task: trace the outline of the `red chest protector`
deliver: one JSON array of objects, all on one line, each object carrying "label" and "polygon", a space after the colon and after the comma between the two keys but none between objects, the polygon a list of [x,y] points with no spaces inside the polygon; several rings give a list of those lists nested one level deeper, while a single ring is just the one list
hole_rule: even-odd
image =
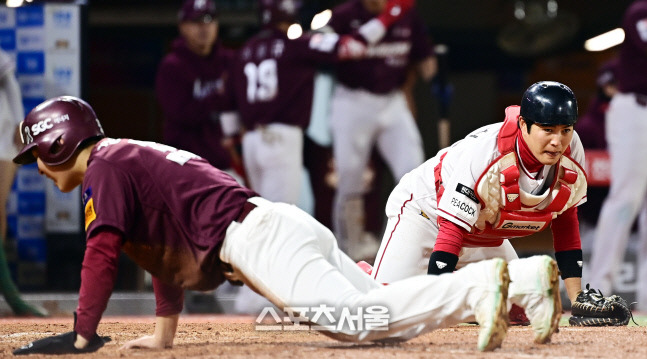
[{"label": "red chest protector", "polygon": [[[481,206],[478,219],[469,234],[464,237],[465,246],[498,246],[503,239],[526,236],[544,230],[556,216],[580,201],[586,192],[586,182],[584,172],[579,165],[569,157],[570,146],[556,167],[559,169],[548,191],[540,195],[532,195],[521,190],[519,186],[520,171],[515,146],[517,134],[517,121],[519,114],[519,106],[511,106],[506,109],[505,120],[497,138],[497,146],[501,155],[491,163],[477,181],[474,189]],[[436,170],[436,183],[441,184],[440,171],[442,159]],[[439,201],[443,191],[442,186],[437,185],[437,197]]]}]

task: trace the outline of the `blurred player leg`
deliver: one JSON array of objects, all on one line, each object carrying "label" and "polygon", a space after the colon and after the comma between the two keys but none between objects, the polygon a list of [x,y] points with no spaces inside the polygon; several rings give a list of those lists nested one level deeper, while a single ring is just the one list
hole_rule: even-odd
[{"label": "blurred player leg", "polygon": [[[486,261],[471,265],[451,275],[439,276],[416,276],[383,287],[367,275],[347,256],[338,250],[335,238],[329,230],[295,207],[282,204],[272,204],[257,198],[250,200],[259,206],[250,213],[242,224],[232,223],[221,251],[222,260],[231,264],[239,275],[244,274],[243,280],[268,297],[278,308],[333,306],[338,314],[344,308],[354,314],[361,310],[373,306],[388,307],[389,326],[376,329],[351,329],[347,326],[330,328],[324,333],[340,340],[363,342],[388,338],[405,339],[438,328],[453,325],[473,318],[476,311],[490,337],[495,332],[505,335],[505,329],[499,328],[498,324],[504,325],[505,310],[496,310],[506,303],[502,298],[502,290],[507,294],[506,269],[504,274],[504,261]],[[315,322],[321,325],[331,325],[322,314]],[[268,240],[269,235],[279,233],[284,240],[279,241]]]},{"label": "blurred player leg", "polygon": [[[298,127],[275,123],[246,133],[243,139],[243,147],[244,161],[252,189],[268,200],[293,204],[297,204],[300,198],[303,175],[303,133]],[[241,314],[257,314],[265,307],[271,305],[266,299],[246,287],[241,287],[238,291],[234,305],[235,312]]]},{"label": "blurred player leg", "polygon": [[364,212],[363,195],[366,190],[364,175],[372,149],[377,124],[372,113],[367,113],[366,108],[374,108],[381,104],[375,103],[375,97],[363,91],[352,91],[340,85],[335,90],[335,95],[331,105],[331,126],[333,137],[333,152],[336,170],[338,176],[337,187],[333,209],[333,227],[341,249],[355,259],[360,260],[367,256],[373,257],[377,244],[373,247],[373,253],[364,253],[361,246],[364,236]]},{"label": "blurred player leg", "polygon": [[414,119],[407,106],[405,98],[401,91],[389,96],[389,103],[387,109],[381,115],[382,126],[377,138],[377,145],[380,152],[391,170],[396,183],[401,179],[403,175],[417,167],[424,162],[424,153],[422,139]]},{"label": "blurred player leg", "polygon": [[303,132],[297,127],[277,123],[262,127],[246,134],[243,140],[245,163],[251,183],[251,188],[268,200],[293,204],[298,202],[301,190],[303,171]]},{"label": "blurred player leg", "polygon": [[242,145],[243,149],[242,153],[243,157],[243,162],[248,181],[248,187],[252,189],[257,188],[261,185],[262,169],[256,155],[260,150],[262,143],[261,135],[259,131],[253,130],[245,133],[242,138]]},{"label": "blurred player leg", "polygon": [[9,160],[0,159],[0,237],[3,243],[6,238],[7,232],[7,219],[6,206],[16,170],[16,165]]},{"label": "blurred player leg", "polygon": [[637,270],[638,273],[636,279],[636,292],[637,310],[644,312],[647,312],[647,286],[644,284],[647,283],[647,260],[644,259],[647,258],[647,198],[645,197],[638,221],[639,238],[638,249],[636,258]]},{"label": "blurred player leg", "polygon": [[647,148],[644,144],[644,136],[627,136],[627,129],[636,134],[647,134],[647,124],[644,120],[647,116],[647,108],[638,105],[633,95],[619,93],[611,100],[606,120],[606,124],[608,148],[611,162],[611,184],[609,194],[605,200],[598,221],[594,243],[589,274],[591,286],[600,290],[604,293],[612,292],[616,271],[625,253],[631,228],[641,208],[647,192],[647,166],[642,165],[647,162]]}]

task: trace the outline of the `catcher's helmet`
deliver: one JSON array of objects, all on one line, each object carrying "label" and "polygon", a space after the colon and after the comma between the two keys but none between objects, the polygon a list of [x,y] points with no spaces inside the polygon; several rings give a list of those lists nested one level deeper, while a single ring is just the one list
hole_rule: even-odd
[{"label": "catcher's helmet", "polygon": [[577,102],[574,94],[571,89],[562,83],[550,81],[542,81],[534,84],[527,89],[523,95],[520,108],[520,114],[528,125],[528,129],[533,124],[552,126],[557,125],[566,125],[570,126],[575,124],[578,118]]},{"label": "catcher's helmet", "polygon": [[301,7],[301,0],[260,0],[260,12],[261,20],[264,25],[273,25],[282,22],[295,23],[298,17],[298,13]]},{"label": "catcher's helmet", "polygon": [[59,165],[69,160],[81,144],[89,140],[98,139],[105,137],[102,127],[94,111],[90,105],[81,99],[70,96],[61,96],[43,102],[29,112],[24,121],[20,122],[20,133],[23,144],[23,148],[13,160],[17,164],[25,164],[35,162],[36,158],[32,155],[32,151],[35,147],[38,152],[38,157],[45,163],[49,165]]}]

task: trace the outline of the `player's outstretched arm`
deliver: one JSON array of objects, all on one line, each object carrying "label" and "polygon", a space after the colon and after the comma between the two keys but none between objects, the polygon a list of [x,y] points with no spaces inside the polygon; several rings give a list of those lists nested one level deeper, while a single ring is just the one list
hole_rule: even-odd
[{"label": "player's outstretched arm", "polygon": [[138,348],[146,348],[157,349],[170,348],[172,347],[174,338],[176,331],[179,318],[179,314],[167,316],[158,316],[156,319],[155,331],[153,335],[144,336],[134,340],[126,342],[119,350]]}]

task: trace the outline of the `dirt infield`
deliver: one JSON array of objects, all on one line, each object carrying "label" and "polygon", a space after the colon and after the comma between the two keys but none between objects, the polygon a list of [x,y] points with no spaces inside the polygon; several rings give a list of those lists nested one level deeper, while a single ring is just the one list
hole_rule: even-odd
[{"label": "dirt infield", "polygon": [[[313,331],[257,331],[254,327],[254,318],[218,315],[181,317],[174,348],[165,350],[134,350],[120,351],[119,347],[127,341],[143,335],[152,334],[154,317],[105,317],[97,330],[102,335],[109,335],[114,339],[98,352],[82,357],[97,358],[152,358],[159,359],[182,358],[209,358],[216,357],[239,358],[247,357],[276,359],[312,357],[325,358],[482,358],[619,358],[647,358],[647,327],[631,325],[626,327],[577,328],[562,326],[549,345],[539,345],[532,343],[531,327],[511,327],[501,348],[491,353],[481,353],[475,350],[478,331],[478,326],[465,325],[434,331],[404,343],[384,345],[372,344],[361,345],[337,342]],[[5,318],[0,320],[0,357],[11,357],[14,349],[31,341],[52,335],[70,331],[72,317],[37,319]],[[46,357],[33,355],[28,358]],[[61,358],[80,356],[57,356]],[[642,319],[639,324],[644,325]]]}]

